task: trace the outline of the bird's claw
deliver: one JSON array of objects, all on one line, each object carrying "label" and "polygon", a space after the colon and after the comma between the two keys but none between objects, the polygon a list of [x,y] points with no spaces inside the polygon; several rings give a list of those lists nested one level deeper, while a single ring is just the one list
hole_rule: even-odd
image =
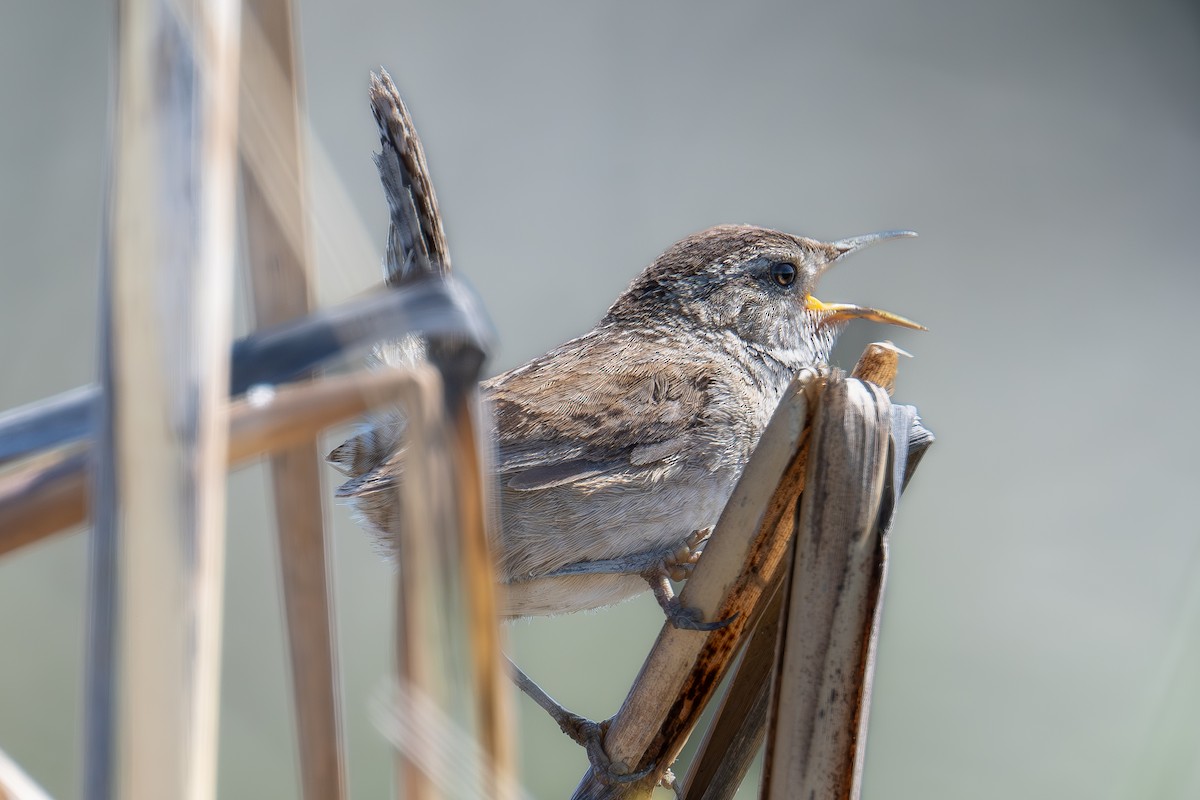
[{"label": "bird's claw", "polygon": [[571,738],[585,749],[594,774],[604,785],[616,785],[637,782],[647,777],[653,770],[653,764],[642,770],[635,772],[620,772],[616,770],[603,745],[604,738],[611,720],[607,720],[597,723],[577,715],[570,715],[574,718],[568,722],[560,722],[560,728]]},{"label": "bird's claw", "polygon": [[711,534],[712,527],[694,531],[678,548],[663,559],[662,568],[666,575],[673,581],[682,582],[690,576],[703,552],[704,546]]},{"label": "bird's claw", "polygon": [[682,797],[682,789],[676,779],[676,777],[671,769],[667,768],[658,780],[658,786],[673,792],[676,798]]},{"label": "bird's claw", "polygon": [[669,623],[679,629],[709,632],[723,628],[735,620],[739,614],[714,622],[704,622],[700,610],[683,606],[672,590],[670,580],[684,580],[690,575],[703,551],[703,547],[713,531],[710,527],[692,533],[679,548],[662,559],[659,565],[644,574]]},{"label": "bird's claw", "polygon": [[601,782],[607,785],[636,782],[648,776],[653,769],[653,765],[641,771],[630,773],[615,768],[604,748],[604,739],[611,721],[607,720],[598,723],[569,711],[547,694],[518,667],[511,660],[507,660],[510,675],[520,690],[547,712],[563,733],[584,748],[594,773]]},{"label": "bird's claw", "polygon": [[686,607],[681,604],[678,597],[672,597],[664,604],[660,603],[668,621],[672,626],[679,629],[709,632],[721,629],[732,623],[739,616],[738,612],[724,619],[711,622],[703,622],[701,613],[697,608]]}]

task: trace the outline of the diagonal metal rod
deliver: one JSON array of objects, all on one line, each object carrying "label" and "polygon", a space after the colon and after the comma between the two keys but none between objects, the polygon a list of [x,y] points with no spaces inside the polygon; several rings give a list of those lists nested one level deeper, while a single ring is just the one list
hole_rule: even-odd
[{"label": "diagonal metal rod", "polygon": [[[479,299],[465,284],[449,275],[374,293],[334,308],[320,310],[299,320],[265,328],[234,343],[231,353],[231,396],[240,395],[256,384],[276,384],[302,377],[335,360],[362,353],[376,342],[410,334],[459,338],[481,352],[488,352],[495,337]],[[0,414],[0,464],[92,436],[99,391],[93,384]]]}]

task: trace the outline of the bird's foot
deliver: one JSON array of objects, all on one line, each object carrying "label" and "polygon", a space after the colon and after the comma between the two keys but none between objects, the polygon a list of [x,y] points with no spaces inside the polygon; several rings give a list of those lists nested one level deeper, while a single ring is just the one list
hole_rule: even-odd
[{"label": "bird's foot", "polygon": [[671,790],[677,798],[682,797],[682,788],[678,782],[675,775],[671,769],[668,767],[660,777],[657,785],[665,789]]},{"label": "bird's foot", "polygon": [[700,610],[683,606],[671,587],[670,580],[684,581],[693,570],[713,529],[708,528],[693,532],[677,550],[663,558],[661,562],[643,574],[671,626],[684,630],[709,631],[717,630],[726,626],[736,619],[736,615],[714,622],[704,622]]},{"label": "bird's foot", "polygon": [[683,606],[677,597],[671,592],[669,584],[663,576],[661,583],[651,580],[651,588],[669,623],[677,629],[707,632],[718,630],[725,627],[734,621],[738,615],[734,614],[727,618],[711,622],[703,622],[703,615],[698,609]]},{"label": "bird's foot", "polygon": [[671,580],[681,582],[687,579],[694,569],[712,532],[712,527],[694,531],[684,542],[681,546],[664,558],[662,564],[663,569]]},{"label": "bird's foot", "polygon": [[612,762],[604,748],[604,738],[611,721],[605,720],[598,723],[569,711],[552,698],[509,659],[510,675],[518,687],[537,704],[544,709],[566,735],[584,748],[594,772],[600,781],[607,785],[630,783],[642,780],[652,772],[653,765],[637,772],[626,772],[619,769]]},{"label": "bird's foot", "polygon": [[594,774],[604,785],[617,785],[636,782],[646,778],[653,769],[653,765],[636,772],[629,772],[619,769],[613,764],[604,747],[604,738],[612,720],[605,720],[597,723],[567,712],[571,716],[579,721],[578,725],[571,723],[571,730],[559,723],[562,730],[585,749]]}]

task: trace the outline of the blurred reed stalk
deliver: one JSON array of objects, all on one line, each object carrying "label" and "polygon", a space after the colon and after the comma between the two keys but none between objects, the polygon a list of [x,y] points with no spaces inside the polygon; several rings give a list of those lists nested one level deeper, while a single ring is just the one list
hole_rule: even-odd
[{"label": "blurred reed stalk", "polygon": [[[403,479],[398,484],[400,514],[390,531],[397,545],[397,689],[393,716],[403,723],[395,729],[408,734],[397,737],[396,782],[403,797],[418,799],[448,796],[503,798],[514,796],[516,784],[511,688],[506,684],[502,640],[497,617],[496,582],[489,548],[491,503],[477,387],[484,355],[476,344],[457,336],[427,336],[423,349],[440,374],[401,401],[405,414]],[[394,289],[450,274],[451,262],[442,221],[422,145],[410,115],[388,73],[372,76],[371,103],[382,141],[376,161],[391,217],[384,264],[385,283]],[[460,760],[447,757],[434,730],[465,731],[464,750],[479,756]],[[413,359],[414,347],[395,346],[379,353],[384,363],[405,363]]]},{"label": "blurred reed stalk", "polygon": [[49,795],[13,761],[8,756],[4,751],[0,750],[0,800],[50,800]]},{"label": "blurred reed stalk", "polygon": [[401,512],[391,533],[397,545],[396,642],[396,691],[391,712],[397,735],[389,737],[397,747],[396,783],[403,798],[482,797],[501,799],[515,797],[518,788],[511,687],[505,679],[503,645],[497,613],[496,582],[490,550],[488,471],[478,437],[480,409],[475,391],[444,379],[445,373],[427,369],[424,382],[414,383],[399,400],[406,413],[403,478],[398,488]]},{"label": "blurred reed stalk", "polygon": [[[435,711],[477,743],[479,775],[471,794],[510,797],[516,784],[508,691],[503,670],[488,543],[485,466],[476,385],[492,331],[473,296],[449,276],[443,237],[436,268],[339,309],[310,313],[311,278],[291,9],[287,0],[250,0],[245,9],[241,150],[247,233],[256,316],[267,329],[229,347],[238,5],[130,2],[121,8],[119,92],[102,305],[101,383],[0,416],[0,460],[11,464],[0,478],[0,553],[10,551],[93,517],[84,784],[85,797],[212,797],[215,791],[224,468],[271,452],[304,794],[308,799],[344,797],[345,785],[320,483],[314,439],[319,430],[373,408],[408,403],[414,447],[410,474],[427,477],[405,531],[412,564],[399,593],[398,662],[409,681],[398,696],[436,699]],[[281,387],[262,385],[307,374],[323,362],[385,337],[415,336],[429,340],[436,367],[423,363]],[[422,160],[401,156],[402,165],[420,173],[384,173],[395,224],[440,224],[435,208],[396,194],[418,177],[432,195]],[[405,756],[404,783],[458,766],[417,762]],[[391,233],[393,264],[412,264],[413,240]],[[32,792],[15,767],[0,774],[0,792]],[[227,397],[250,391],[230,409]],[[413,131],[407,155],[420,150]]]},{"label": "blurred reed stalk", "polygon": [[84,794],[87,798],[210,798],[215,791],[223,575],[228,362],[232,293],[239,8],[233,0],[194,4],[164,0],[123,0],[119,5],[117,92],[106,245],[102,258],[101,379],[104,400],[98,442],[90,574],[91,612],[87,655]]},{"label": "blurred reed stalk", "polygon": [[[248,259],[255,319],[260,326],[274,326],[308,314],[312,310],[313,274],[304,148],[302,139],[299,74],[295,56],[291,0],[243,0],[240,130],[241,178]],[[302,795],[307,800],[342,800],[346,791],[339,690],[326,536],[326,514],[316,440],[312,437],[272,454],[270,462],[281,578],[291,669]]]}]

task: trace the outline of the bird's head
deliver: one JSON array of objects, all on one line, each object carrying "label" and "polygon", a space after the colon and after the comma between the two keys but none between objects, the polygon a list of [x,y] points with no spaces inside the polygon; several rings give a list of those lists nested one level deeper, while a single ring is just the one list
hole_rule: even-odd
[{"label": "bird's head", "polygon": [[888,312],[856,305],[823,303],[814,296],[815,286],[825,270],[849,254],[877,241],[916,235],[908,231],[883,232],[826,243],[754,226],[717,226],[678,241],[646,268],[610,308],[602,324],[643,325],[653,329],[676,325],[691,325],[707,334],[733,336],[793,366],[825,362],[838,332],[849,319],[860,318],[922,330],[923,326]]}]

